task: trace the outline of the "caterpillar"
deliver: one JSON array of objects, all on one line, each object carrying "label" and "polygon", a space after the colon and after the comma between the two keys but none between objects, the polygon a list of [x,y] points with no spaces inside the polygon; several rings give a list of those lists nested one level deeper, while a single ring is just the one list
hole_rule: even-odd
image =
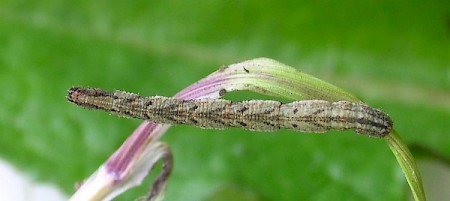
[{"label": "caterpillar", "polygon": [[270,100],[233,101],[221,99],[203,99],[187,100],[158,96],[143,97],[132,93],[120,91],[107,91],[97,88],[89,88],[73,87],[68,90],[67,100],[85,108],[103,110],[121,116],[151,121],[156,123],[193,125],[198,127],[212,129],[221,129],[233,127],[256,131],[274,131],[282,128],[311,133],[322,133],[332,130],[346,130],[351,129],[360,134],[364,134],[373,137],[383,137],[390,133],[393,125],[389,116],[380,110],[369,106],[365,104],[346,101],[329,102],[322,100],[308,100],[286,103]]}]

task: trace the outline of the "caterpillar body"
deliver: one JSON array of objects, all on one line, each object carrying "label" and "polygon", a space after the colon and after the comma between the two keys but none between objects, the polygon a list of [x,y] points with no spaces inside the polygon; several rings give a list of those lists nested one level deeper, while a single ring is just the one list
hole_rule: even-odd
[{"label": "caterpillar body", "polygon": [[371,107],[363,103],[357,103],[346,101],[330,102],[322,100],[308,100],[286,103],[270,100],[233,101],[221,99],[204,99],[186,100],[159,96],[143,97],[132,93],[120,91],[106,91],[96,88],[86,88],[74,87],[68,90],[67,100],[86,108],[103,110],[117,115],[151,121],[156,123],[193,125],[201,128],[222,129],[229,127],[234,127],[257,131],[273,131],[283,128],[304,132],[323,133],[332,129],[337,130],[346,130],[351,129],[360,134],[364,134],[374,137],[383,137],[390,133],[393,125],[389,116],[380,110]]}]

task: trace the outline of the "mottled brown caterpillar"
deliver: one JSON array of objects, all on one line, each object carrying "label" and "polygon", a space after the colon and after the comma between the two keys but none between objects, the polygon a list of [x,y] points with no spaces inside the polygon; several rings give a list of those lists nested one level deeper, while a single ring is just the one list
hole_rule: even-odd
[{"label": "mottled brown caterpillar", "polygon": [[331,129],[340,130],[354,129],[358,134],[364,134],[374,137],[383,137],[390,133],[392,128],[392,122],[389,116],[380,110],[371,107],[363,103],[357,103],[346,101],[330,102],[322,100],[309,100],[286,103],[269,100],[252,100],[239,102],[221,99],[206,99],[186,100],[159,96],[143,97],[136,94],[120,91],[109,92],[96,88],[85,88],[75,87],[69,89],[67,97],[69,101],[86,108],[103,110],[117,115],[151,121],[156,123],[173,124],[183,124],[192,125],[203,128],[222,129],[229,127],[234,127],[257,131],[273,131],[283,128],[304,132],[323,133]]}]

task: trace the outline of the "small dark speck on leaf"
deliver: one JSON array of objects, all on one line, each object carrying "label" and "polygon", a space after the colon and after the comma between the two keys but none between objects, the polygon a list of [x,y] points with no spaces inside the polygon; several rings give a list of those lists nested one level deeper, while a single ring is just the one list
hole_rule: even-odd
[{"label": "small dark speck on leaf", "polygon": [[244,67],[243,68],[246,73],[250,73],[250,71]]},{"label": "small dark speck on leaf", "polygon": [[226,89],[221,89],[219,92],[219,96],[223,96],[227,93]]}]

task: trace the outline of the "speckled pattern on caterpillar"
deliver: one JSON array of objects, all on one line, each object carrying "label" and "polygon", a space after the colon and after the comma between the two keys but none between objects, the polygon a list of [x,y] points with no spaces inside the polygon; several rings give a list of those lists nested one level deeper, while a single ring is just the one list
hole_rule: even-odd
[{"label": "speckled pattern on caterpillar", "polygon": [[266,100],[233,101],[221,99],[206,99],[186,100],[159,96],[143,97],[136,94],[120,91],[106,91],[96,88],[86,88],[74,87],[68,90],[67,100],[86,108],[103,110],[117,115],[151,121],[156,123],[193,125],[202,128],[221,129],[229,127],[234,127],[257,131],[273,131],[283,128],[312,133],[324,133],[331,129],[338,130],[354,129],[358,134],[364,134],[374,137],[383,137],[390,133],[392,128],[392,121],[386,113],[362,103],[357,103],[346,101],[330,102],[322,100],[313,100],[297,101],[289,103],[283,103],[276,101]]}]

